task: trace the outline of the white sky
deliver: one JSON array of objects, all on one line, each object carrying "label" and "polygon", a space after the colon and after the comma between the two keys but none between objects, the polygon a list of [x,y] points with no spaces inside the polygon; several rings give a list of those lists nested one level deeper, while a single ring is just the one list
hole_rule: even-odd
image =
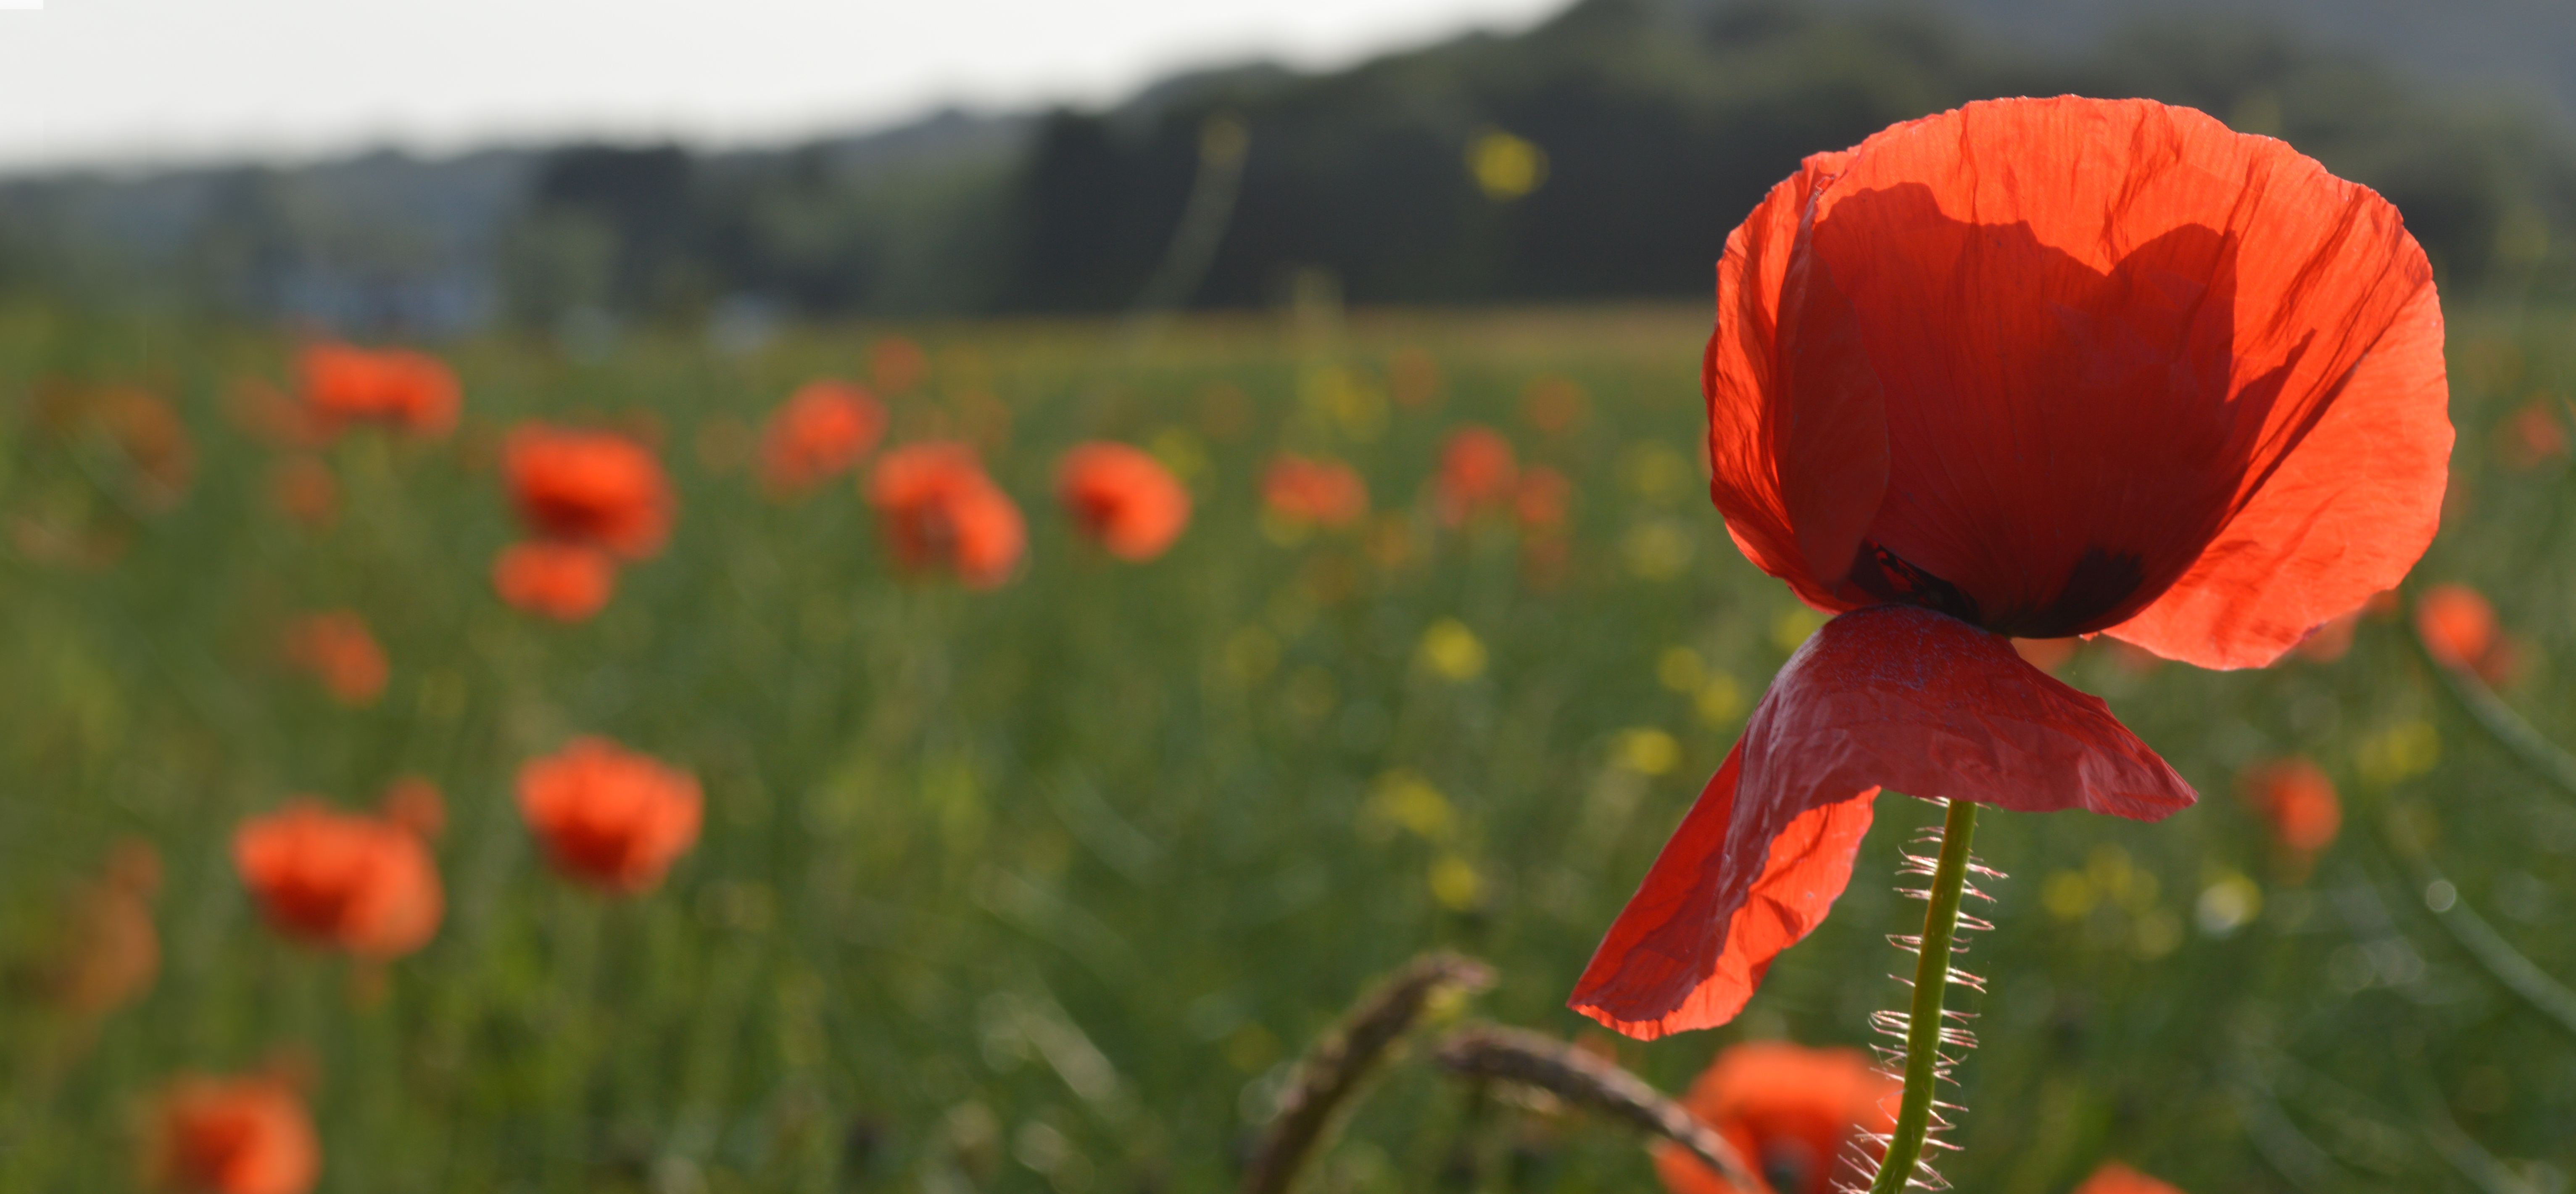
[{"label": "white sky", "polygon": [[0,171],[63,163],[173,162],[245,155],[302,157],[388,143],[428,151],[580,133],[738,142],[893,123],[949,101],[983,108],[1113,99],[1172,70],[1266,56],[1309,67],[1335,65],[1471,27],[1523,28],[1563,0],[701,0],[443,0],[0,0]]}]

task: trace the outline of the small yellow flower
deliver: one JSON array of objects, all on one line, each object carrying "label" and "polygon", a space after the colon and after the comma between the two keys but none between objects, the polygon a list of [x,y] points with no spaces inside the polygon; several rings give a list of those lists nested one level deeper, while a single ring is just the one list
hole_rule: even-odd
[{"label": "small yellow flower", "polygon": [[1455,618],[1442,618],[1432,624],[1426,631],[1421,642],[1420,653],[1423,662],[1438,674],[1452,681],[1466,681],[1481,675],[1487,666],[1488,658],[1486,648],[1471,630]]}]

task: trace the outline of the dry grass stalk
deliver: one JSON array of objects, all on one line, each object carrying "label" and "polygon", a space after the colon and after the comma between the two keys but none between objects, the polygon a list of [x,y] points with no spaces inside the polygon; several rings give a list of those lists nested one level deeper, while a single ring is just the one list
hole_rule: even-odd
[{"label": "dry grass stalk", "polygon": [[1481,961],[1449,953],[1433,953],[1415,959],[1354,1004],[1332,1031],[1320,1038],[1301,1061],[1268,1126],[1240,1187],[1244,1194],[1285,1194],[1318,1146],[1329,1136],[1338,1115],[1389,1051],[1444,991],[1478,991],[1492,984],[1494,971]]},{"label": "dry grass stalk", "polygon": [[1473,1079],[1509,1082],[1544,1090],[1569,1104],[1603,1114],[1685,1147],[1736,1189],[1754,1190],[1767,1188],[1719,1134],[1643,1080],[1616,1065],[1543,1034],[1491,1024],[1471,1024],[1447,1036],[1435,1054],[1436,1063],[1456,1074]]}]

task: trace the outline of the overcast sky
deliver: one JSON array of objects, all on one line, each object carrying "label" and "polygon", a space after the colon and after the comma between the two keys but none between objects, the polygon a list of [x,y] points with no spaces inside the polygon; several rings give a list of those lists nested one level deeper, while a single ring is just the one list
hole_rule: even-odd
[{"label": "overcast sky", "polygon": [[735,142],[891,123],[947,101],[988,107],[1112,99],[1173,69],[1266,56],[1308,66],[1332,65],[1472,27],[1518,29],[1558,6],[1559,0],[712,0],[443,0],[0,0],[0,170],[59,163],[197,160],[243,154],[302,157],[388,142],[426,150],[575,134],[662,135]]}]

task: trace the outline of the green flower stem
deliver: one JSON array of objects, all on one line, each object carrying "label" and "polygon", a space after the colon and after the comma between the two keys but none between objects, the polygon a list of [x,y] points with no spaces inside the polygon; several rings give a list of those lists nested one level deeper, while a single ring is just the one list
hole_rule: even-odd
[{"label": "green flower stem", "polygon": [[1941,848],[1932,880],[1912,994],[1907,1037],[1903,1096],[1892,1139],[1870,1194],[1898,1194],[1906,1188],[1923,1148],[1934,1102],[1944,1001],[1976,816],[1976,804],[1956,799],[1948,803]]}]

